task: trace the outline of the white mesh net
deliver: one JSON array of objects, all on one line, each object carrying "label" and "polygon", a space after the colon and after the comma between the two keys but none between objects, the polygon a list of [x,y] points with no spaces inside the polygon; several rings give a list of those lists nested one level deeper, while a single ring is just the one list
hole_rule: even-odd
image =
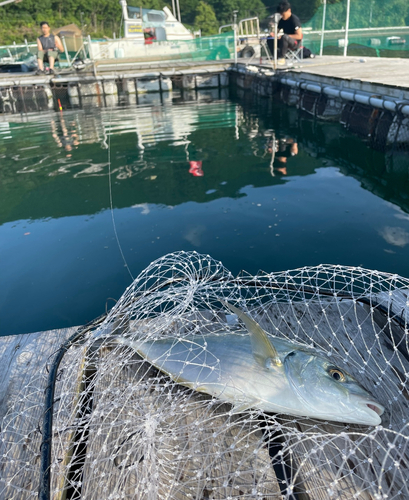
[{"label": "white mesh net", "polygon": [[[233,276],[222,264],[205,255],[181,252],[167,255],[151,264],[128,288],[101,326],[68,349],[60,366],[55,392],[51,469],[51,498],[122,499],[231,499],[235,498],[350,499],[409,498],[408,476],[409,360],[407,319],[409,280],[393,275],[358,268],[324,265],[277,273]],[[249,338],[243,324],[220,300],[233,304],[258,322],[274,342],[276,338],[309,347],[308,352],[325,352],[332,364],[345,368],[385,409],[381,425],[369,426],[262,411],[258,403],[231,405],[223,390],[214,397],[202,391],[207,377],[233,361],[227,358],[232,339]],[[21,394],[16,394],[1,427],[0,499],[36,498],[38,491],[43,394],[47,374],[44,370]],[[168,366],[159,371],[157,345],[169,359],[181,353],[173,346],[184,346],[189,354],[180,360],[184,369],[174,374]],[[184,376],[194,364],[198,374],[189,386]],[[146,356],[138,346],[149,345]],[[225,346],[218,353],[214,345]]]}]

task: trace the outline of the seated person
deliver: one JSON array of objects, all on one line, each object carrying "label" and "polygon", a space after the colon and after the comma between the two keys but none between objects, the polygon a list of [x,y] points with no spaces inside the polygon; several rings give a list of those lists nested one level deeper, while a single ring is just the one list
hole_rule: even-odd
[{"label": "seated person", "polygon": [[[277,7],[277,12],[281,15],[281,19],[278,24],[277,30],[278,46],[278,56],[280,59],[279,63],[284,63],[286,54],[288,49],[293,50],[301,43],[303,37],[301,23],[298,17],[292,13],[290,3],[286,1],[281,1]],[[267,40],[268,46],[272,55],[274,52],[274,31],[269,35],[273,36]]]},{"label": "seated person", "polygon": [[63,52],[64,48],[60,39],[58,36],[50,34],[50,25],[44,21],[40,23],[40,26],[43,34],[37,40],[38,55],[37,56],[38,66],[39,68],[36,74],[44,74],[44,62],[48,61],[50,69],[50,74],[55,74],[54,65],[55,61],[58,57],[58,51]]}]

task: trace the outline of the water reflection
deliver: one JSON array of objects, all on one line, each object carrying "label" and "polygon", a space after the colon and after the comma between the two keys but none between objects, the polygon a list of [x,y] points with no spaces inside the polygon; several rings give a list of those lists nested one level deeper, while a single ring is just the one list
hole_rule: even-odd
[{"label": "water reflection", "polygon": [[299,149],[311,158],[319,159],[326,166],[336,166],[343,174],[354,177],[361,182],[362,186],[382,198],[400,206],[405,212],[409,212],[409,203],[407,195],[409,188],[409,152],[404,148],[395,145],[385,152],[379,151],[370,147],[368,143],[351,134],[336,122],[323,122],[303,113],[292,107],[282,107],[271,102],[266,105],[267,100],[239,91],[236,94],[237,100],[248,114],[256,112],[259,117],[271,112],[275,125],[275,135],[277,139],[281,136],[297,143]]},{"label": "water reflection", "polygon": [[[143,96],[138,103],[117,107],[95,107],[40,115],[4,116],[0,118],[0,250],[2,257],[0,261],[0,333],[19,333],[84,323],[103,312],[107,297],[119,297],[130,281],[118,248],[113,222],[127,263],[135,275],[154,259],[173,250],[197,250],[221,259],[232,272],[286,269],[327,262],[356,265],[409,275],[406,253],[409,242],[408,164],[406,156],[376,152],[335,123],[322,124],[292,108],[279,106],[268,99],[224,98],[218,90],[214,92]],[[25,315],[19,314],[24,303]]]},{"label": "water reflection", "polygon": [[270,170],[272,177],[278,174],[287,175],[287,163],[288,159],[298,154],[298,144],[296,139],[287,135],[282,135],[277,138],[274,131],[268,131],[263,135],[269,135],[266,143],[265,154],[270,156]]},{"label": "water reflection", "polygon": [[202,177],[204,174],[202,167],[202,161],[189,161],[189,173],[196,177]]},{"label": "water reflection", "polygon": [[58,121],[52,117],[51,122],[51,126],[52,136],[56,143],[59,148],[63,148],[67,152],[66,157],[70,157],[72,156],[71,152],[74,148],[78,148],[79,144],[79,138],[75,120],[72,121],[67,125],[64,118],[63,113],[60,113]]}]

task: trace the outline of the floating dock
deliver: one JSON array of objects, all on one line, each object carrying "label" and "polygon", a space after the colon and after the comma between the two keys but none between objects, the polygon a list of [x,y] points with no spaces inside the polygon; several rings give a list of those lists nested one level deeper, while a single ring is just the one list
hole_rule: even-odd
[{"label": "floating dock", "polygon": [[289,68],[285,71],[295,78],[307,80],[312,83],[319,83],[325,85],[338,85],[339,87],[376,94],[386,95],[404,100],[409,98],[409,59],[364,57],[324,56],[306,60]]},{"label": "floating dock", "polygon": [[338,121],[352,132],[369,141],[371,147],[385,152],[392,147],[407,150],[409,146],[409,59],[365,58],[355,57],[325,56],[312,59],[273,71],[270,67],[263,64],[242,64],[230,69],[230,84],[234,87],[266,97],[272,96],[278,100],[308,113],[321,120]]},{"label": "floating dock", "polygon": [[210,63],[178,62],[163,64],[130,63],[122,59],[120,64],[99,66],[92,67],[90,71],[85,70],[77,72],[62,72],[56,76],[37,76],[30,74],[0,74],[0,114],[38,112],[62,108],[62,109],[91,106],[103,107],[126,103],[133,104],[138,104],[138,95],[154,92],[162,94],[176,89],[186,91],[214,88],[221,88],[229,86],[228,71],[231,66],[231,61],[214,61]]},{"label": "floating dock", "polygon": [[186,92],[229,87],[276,99],[310,113],[319,119],[339,121],[354,133],[370,139],[371,145],[382,150],[396,144],[404,148],[409,147],[409,59],[374,58],[323,56],[281,66],[274,70],[271,61],[256,59],[240,59],[236,66],[232,60],[201,62],[170,62],[161,65],[154,63],[148,64],[123,60],[114,64],[104,64],[76,72],[62,73],[54,77],[35,76],[28,74],[0,74],[0,120],[10,114],[36,112],[90,106],[106,107],[121,104],[138,104],[141,94],[157,92],[163,95],[175,90]]}]

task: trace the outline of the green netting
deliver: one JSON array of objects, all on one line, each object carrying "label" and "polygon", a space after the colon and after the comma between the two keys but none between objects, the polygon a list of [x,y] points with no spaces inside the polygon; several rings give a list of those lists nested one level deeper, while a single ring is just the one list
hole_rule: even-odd
[{"label": "green netting", "polygon": [[218,35],[201,37],[189,40],[180,40],[154,41],[149,44],[135,44],[134,40],[130,39],[113,40],[109,43],[92,40],[92,58],[96,60],[117,59],[119,63],[122,57],[138,61],[162,62],[171,60],[194,61],[198,61],[226,59],[230,59],[234,53],[234,32],[229,32]]},{"label": "green netting", "polygon": [[[177,54],[177,59],[198,61],[211,60],[230,59],[234,53],[234,31],[229,32],[214,36],[206,36],[190,40],[174,42],[171,44],[177,44],[177,49],[175,46],[172,50],[173,54]],[[164,42],[155,42],[159,44]]]},{"label": "green netting", "polygon": [[[348,55],[362,55],[384,57],[409,57],[409,2],[405,0],[391,0],[386,6],[384,0],[350,0],[350,7],[348,46]],[[323,51],[323,55],[340,55],[344,53],[347,6],[347,0],[342,0],[335,3],[327,3],[325,11],[325,25]],[[304,31],[304,45],[317,54],[320,52],[322,23],[323,24],[324,5],[322,4],[312,19],[303,25]]]},{"label": "green netting", "polygon": [[[173,46],[172,51],[173,55],[177,55],[177,59],[199,61],[210,60],[229,59],[234,53],[234,31],[214,36],[206,36],[190,40],[172,42]],[[163,42],[155,42],[158,43],[165,43]]]},{"label": "green netting", "polygon": [[[170,60],[197,61],[228,59],[234,56],[234,33],[233,31],[213,36],[206,36],[190,40],[172,41],[155,41],[151,44],[136,46],[133,40],[112,40],[112,42],[92,40],[92,48],[93,58],[97,60],[117,58],[119,63],[122,58],[129,58],[137,60],[162,61]],[[12,45],[0,47],[0,62],[22,61],[37,53],[37,49],[34,43],[29,46],[24,45],[18,46]],[[84,43],[84,51],[76,52],[68,52],[71,59],[78,55],[79,57],[90,56],[88,44]],[[67,66],[66,53],[60,53],[59,58],[60,65]]]}]

